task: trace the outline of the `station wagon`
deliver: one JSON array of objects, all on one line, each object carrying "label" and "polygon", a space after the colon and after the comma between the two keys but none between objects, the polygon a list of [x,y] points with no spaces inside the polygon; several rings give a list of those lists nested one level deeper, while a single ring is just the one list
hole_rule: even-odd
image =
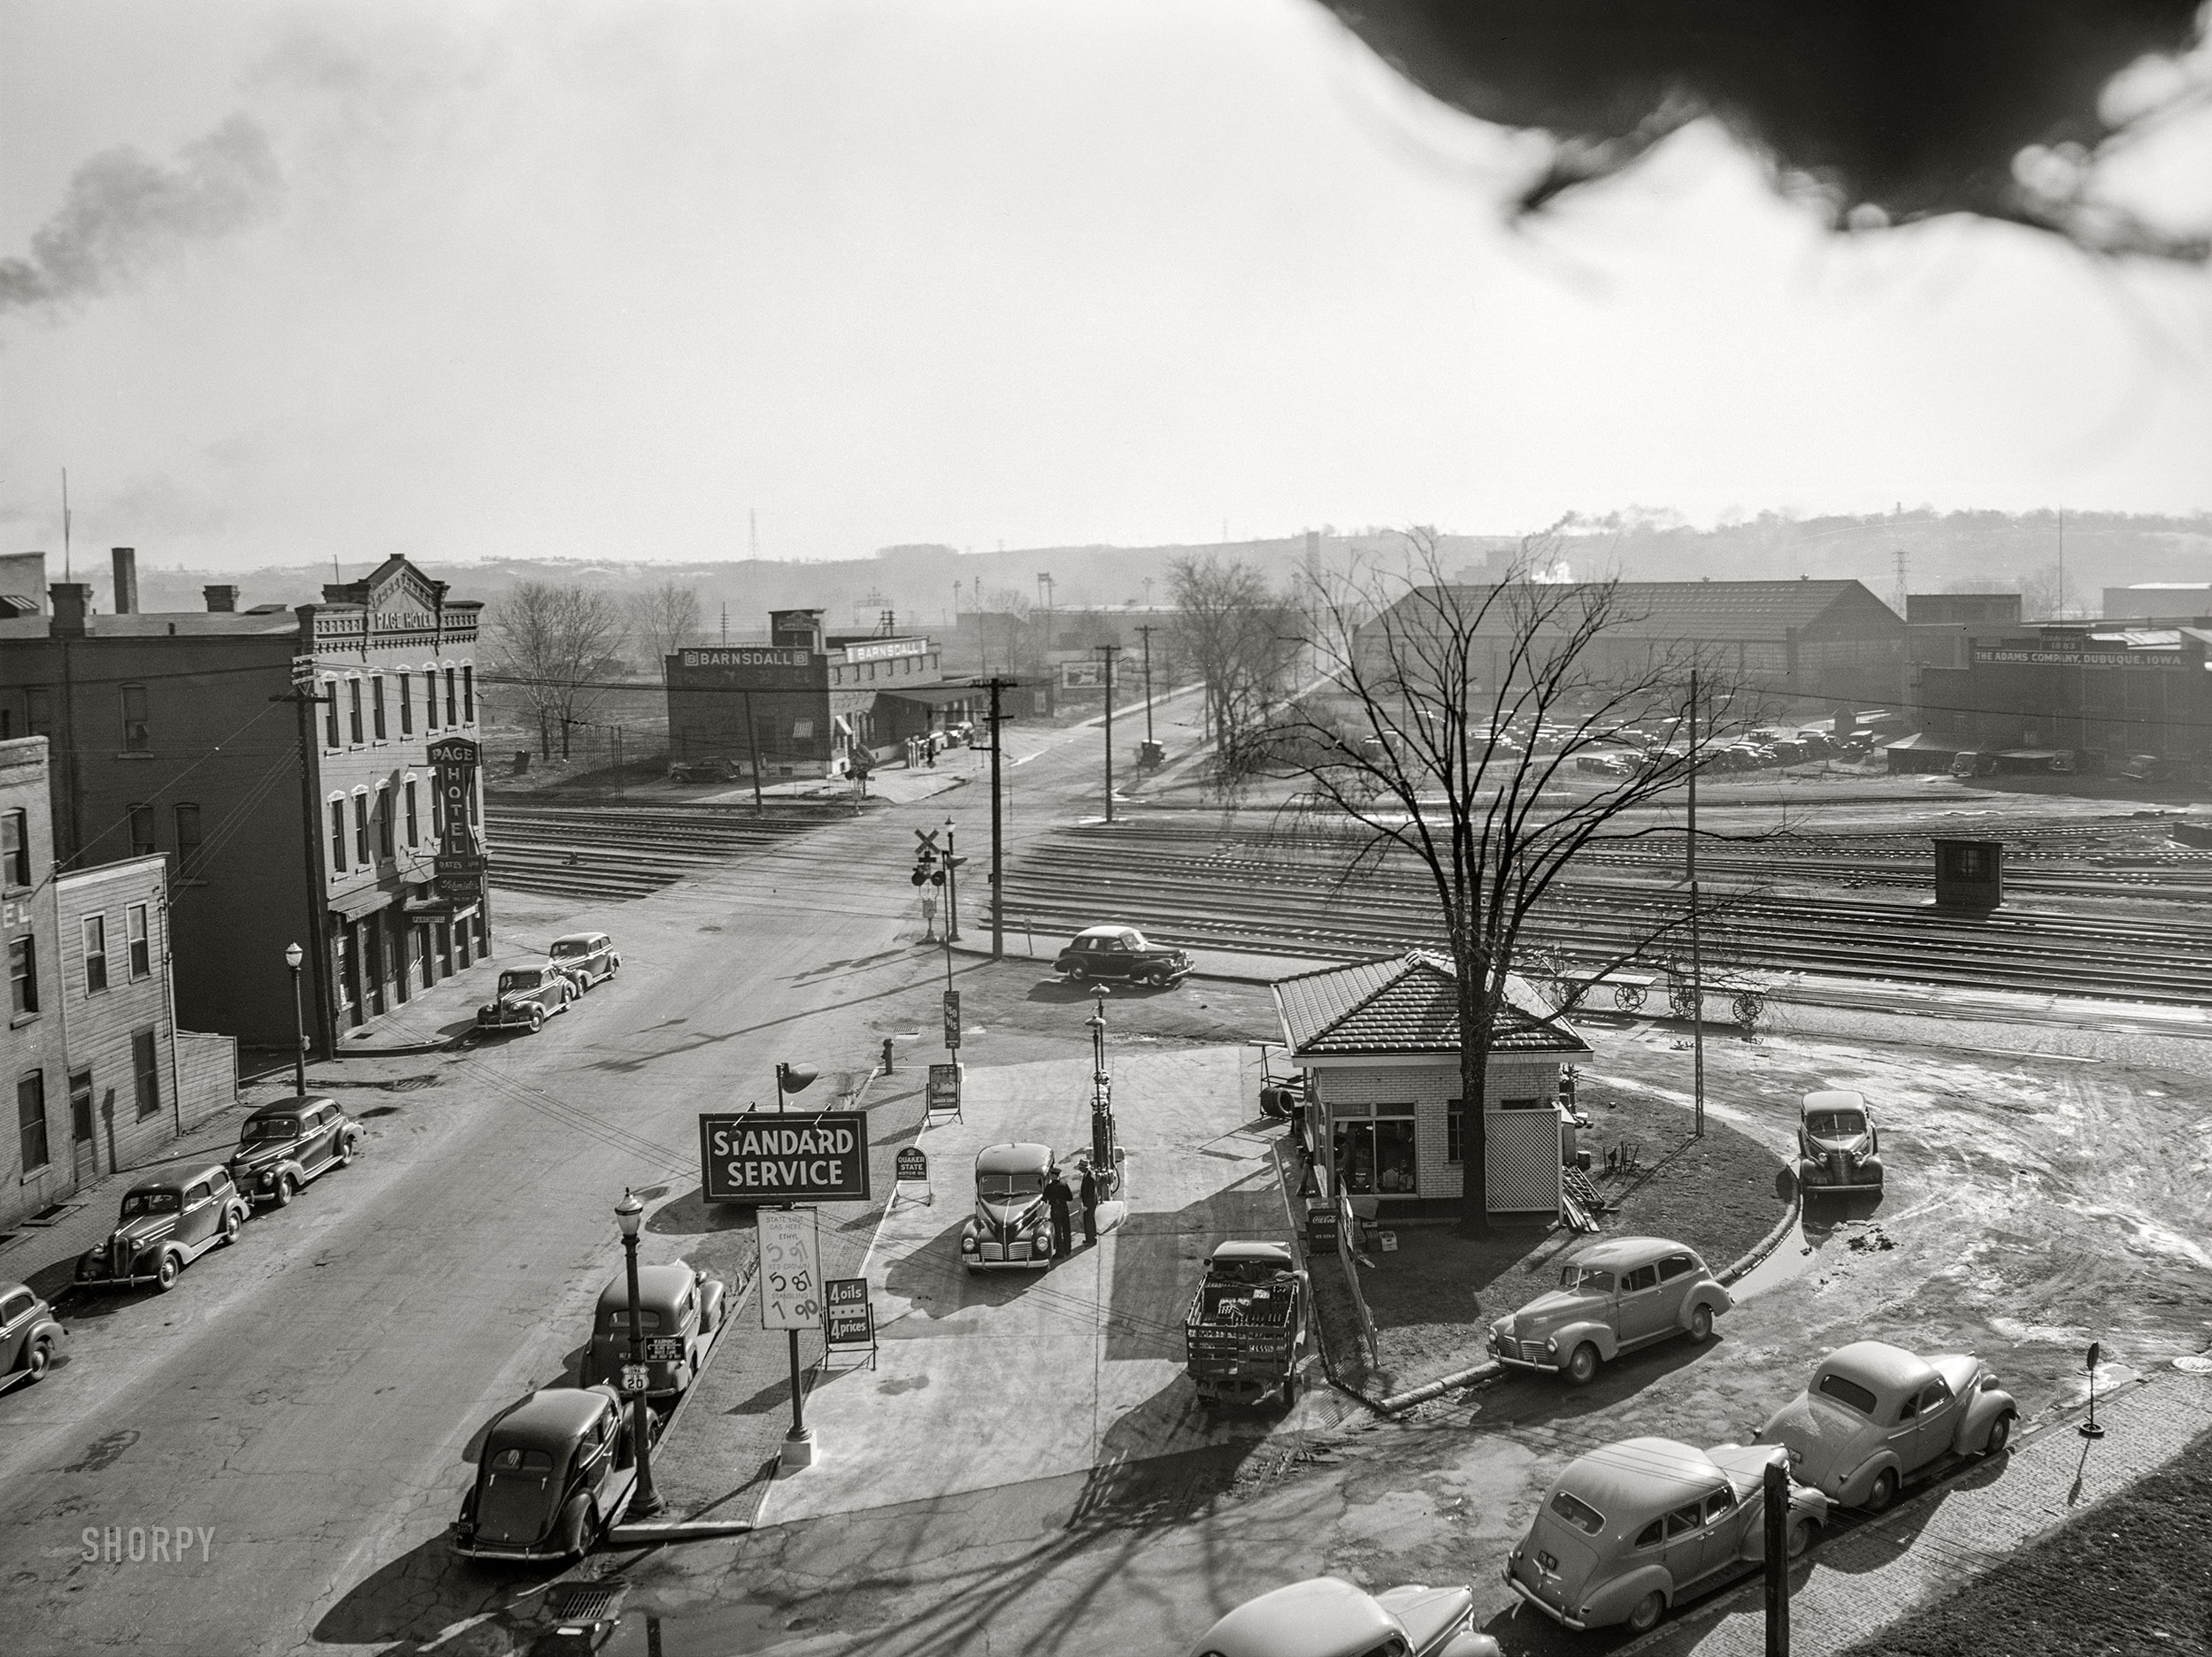
[{"label": "station wagon", "polygon": [[467,1557],[499,1561],[565,1561],[580,1557],[604,1535],[626,1504],[634,1479],[632,1448],[620,1397],[611,1386],[542,1389],[494,1419],[486,1432],[475,1478],[450,1535],[455,1551]]},{"label": "station wagon", "polygon": [[1801,1189],[1809,1195],[1818,1191],[1882,1190],[1884,1171],[1873,1114],[1860,1093],[1845,1090],[1823,1090],[1806,1094],[1801,1099],[1797,1174]]},{"label": "station wagon", "polygon": [[579,932],[557,938],[550,946],[549,958],[553,965],[568,973],[584,991],[617,975],[622,961],[609,934],[603,932]]},{"label": "station wagon", "polygon": [[505,969],[499,975],[494,1000],[480,1007],[477,1021],[479,1029],[490,1030],[521,1027],[535,1033],[549,1016],[564,1012],[582,992],[568,973],[549,960],[538,963]]},{"label": "station wagon", "polygon": [[1890,1506],[1904,1481],[1951,1454],[1996,1454],[2007,1447],[2017,1408],[1986,1363],[1964,1354],[1923,1358],[1888,1343],[1869,1340],[1842,1346],[1816,1365],[1808,1387],[1763,1426],[1757,1439],[1786,1447],[1793,1477],[1816,1486],[1839,1503],[1879,1512]]},{"label": "station wagon", "polygon": [[1340,1578],[1322,1577],[1284,1586],[1245,1603],[1220,1618],[1193,1649],[1192,1657],[1500,1657],[1497,1640],[1473,1629],[1473,1595],[1469,1586],[1446,1587],[1406,1584],[1371,1594]]},{"label": "station wagon", "polygon": [[[1622,1624],[1638,1632],[1648,1630],[1686,1595],[1764,1556],[1764,1471],[1778,1455],[1773,1446],[1724,1445],[1705,1451],[1660,1438],[1636,1438],[1602,1446],[1573,1461],[1548,1492],[1524,1540],[1509,1555],[1504,1578],[1520,1598],[1568,1629],[1579,1630]],[[1786,1532],[1789,1557],[1801,1555],[1828,1516],[1827,1497],[1792,1480]]]},{"label": "station wagon", "polygon": [[973,1212],[964,1226],[960,1240],[961,1260],[969,1270],[1048,1267],[1054,1254],[1054,1238],[1043,1192],[1057,1168],[1051,1147],[1040,1143],[1013,1142],[987,1147],[977,1155]]},{"label": "station wagon", "polygon": [[[680,1262],[639,1267],[639,1322],[648,1373],[648,1396],[672,1397],[682,1394],[695,1376],[708,1340],[720,1327],[726,1285]],[[627,1273],[612,1278],[599,1297],[581,1375],[582,1384],[618,1383],[631,1351]]]},{"label": "station wagon", "polygon": [[1571,1385],[1585,1385],[1594,1377],[1601,1362],[1682,1333],[1700,1342],[1710,1336],[1714,1317],[1729,1310],[1733,1300],[1695,1252],[1670,1239],[1619,1236],[1586,1246],[1563,1262],[1558,1286],[1493,1324],[1490,1343],[1494,1355],[1509,1367],[1562,1374]]},{"label": "station wagon", "polygon": [[251,1210],[225,1167],[218,1163],[191,1173],[150,1180],[132,1188],[122,1199],[118,1224],[105,1242],[85,1252],[77,1262],[76,1283],[86,1287],[150,1283],[164,1293],[173,1286],[182,1269],[214,1246],[233,1242]]},{"label": "station wagon", "polygon": [[364,1132],[360,1124],[346,1115],[334,1099],[310,1096],[258,1109],[242,1124],[240,1145],[227,1165],[236,1186],[250,1203],[269,1202],[280,1207],[288,1206],[301,1187],[331,1169],[348,1165],[359,1152]]},{"label": "station wagon", "polygon": [[0,1386],[40,1380],[66,1342],[66,1332],[56,1317],[50,1306],[25,1285],[0,1283]]}]

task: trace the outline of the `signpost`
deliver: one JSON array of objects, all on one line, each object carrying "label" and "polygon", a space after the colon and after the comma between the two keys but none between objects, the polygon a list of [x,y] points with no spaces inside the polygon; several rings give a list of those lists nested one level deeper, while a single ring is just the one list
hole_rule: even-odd
[{"label": "signpost", "polygon": [[773,1116],[754,1112],[732,1115],[700,1114],[703,1199],[710,1202],[781,1203],[868,1201],[871,1196],[866,1112],[828,1112]]},{"label": "signpost", "polygon": [[949,990],[943,993],[943,1027],[944,1045],[947,1049],[956,1052],[961,1047],[961,1022],[960,993],[956,990]]},{"label": "signpost", "polygon": [[787,1331],[793,1419],[783,1446],[781,1466],[788,1472],[811,1464],[814,1445],[812,1431],[804,1425],[804,1397],[800,1369],[799,1331],[821,1326],[824,1312],[818,1255],[818,1229],[815,1210],[762,1208],[757,1213],[759,1254],[759,1299],[764,1329]]},{"label": "signpost", "polygon": [[963,1120],[961,1093],[961,1068],[957,1062],[930,1063],[926,1099],[926,1116],[947,1110]]},{"label": "signpost", "polygon": [[897,1152],[895,1165],[895,1178],[896,1183],[927,1183],[927,1155],[918,1147],[908,1147]]},{"label": "signpost", "polygon": [[824,1329],[826,1348],[849,1350],[866,1347],[870,1354],[870,1367],[874,1367],[876,1341],[872,1323],[872,1311],[866,1278],[832,1280],[826,1285],[826,1297]]}]

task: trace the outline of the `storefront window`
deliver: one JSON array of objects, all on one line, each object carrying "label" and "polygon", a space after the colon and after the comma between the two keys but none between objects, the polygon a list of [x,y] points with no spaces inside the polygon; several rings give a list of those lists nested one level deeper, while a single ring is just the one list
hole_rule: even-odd
[{"label": "storefront window", "polygon": [[1417,1189],[1415,1122],[1409,1117],[1337,1122],[1334,1132],[1334,1165],[1340,1187],[1352,1195],[1414,1195]]}]

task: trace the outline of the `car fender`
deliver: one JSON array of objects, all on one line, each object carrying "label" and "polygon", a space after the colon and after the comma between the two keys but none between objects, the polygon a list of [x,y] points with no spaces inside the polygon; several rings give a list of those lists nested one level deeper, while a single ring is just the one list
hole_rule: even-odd
[{"label": "car fender", "polygon": [[[1494,1638],[1485,1633],[1471,1630],[1463,1630],[1452,1635],[1443,1645],[1433,1649],[1432,1657],[1501,1657],[1502,1648]],[[1422,1657],[1432,1657],[1432,1653],[1424,1653]]]},{"label": "car fender", "polygon": [[711,1333],[719,1329],[726,1299],[726,1285],[718,1280],[710,1278],[701,1288],[702,1316],[700,1325],[702,1333]]},{"label": "car fender", "polygon": [[1678,1316],[1678,1326],[1686,1331],[1689,1328],[1692,1316],[1696,1308],[1701,1305],[1709,1307],[1714,1316],[1723,1316],[1732,1308],[1733,1301],[1727,1290],[1717,1282],[1708,1280],[1695,1286],[1684,1299]]},{"label": "car fender", "polygon": [[1658,1563],[1646,1563],[1609,1579],[1601,1586],[1580,1596],[1582,1615],[1577,1619],[1588,1629],[1624,1622],[1635,1606],[1647,1594],[1656,1590],[1671,1608],[1674,1600],[1674,1584],[1669,1572]]},{"label": "car fender", "polygon": [[1901,1485],[1904,1476],[1901,1460],[1894,1451],[1885,1445],[1841,1481],[1837,1499],[1843,1506],[1856,1507],[1864,1501],[1879,1473],[1886,1469],[1895,1474]]},{"label": "car fender", "polygon": [[1992,1427],[2000,1417],[2008,1413],[2017,1415],[2017,1408],[2011,1395],[2001,1389],[1981,1389],[1970,1397],[1964,1410],[1954,1441],[1954,1450],[1962,1454],[1978,1454],[1985,1447]]},{"label": "car fender", "polygon": [[1556,1359],[1563,1366],[1577,1346],[1586,1341],[1596,1346],[1601,1361],[1610,1362],[1617,1356],[1618,1344],[1616,1331],[1609,1324],[1595,1321],[1585,1321],[1566,1324],[1547,1339],[1556,1342]]}]

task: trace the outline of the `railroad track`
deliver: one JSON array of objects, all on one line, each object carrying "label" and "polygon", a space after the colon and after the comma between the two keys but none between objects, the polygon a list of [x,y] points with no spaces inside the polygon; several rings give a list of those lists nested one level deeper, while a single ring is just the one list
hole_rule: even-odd
[{"label": "railroad track", "polygon": [[749,808],[703,805],[649,806],[515,805],[488,802],[486,826],[493,886],[577,898],[626,900],[648,894],[692,873],[775,845],[831,818],[829,812],[795,809],[759,818]]},{"label": "railroad track", "polygon": [[[1115,830],[1071,828],[1032,848],[1008,875],[1008,908],[1048,930],[1123,918],[1184,945],[1344,958],[1441,942],[1425,874],[1406,859],[1344,884],[1321,856],[1210,829],[1139,824]],[[1971,921],[1918,906],[1850,896],[1839,886],[1866,871],[1839,859],[1830,866],[1831,893],[1770,892],[1714,878],[1708,896],[1732,901],[1731,911],[1708,929],[1715,970],[1797,970],[1985,988],[2198,1002],[2212,973],[2212,928],[2161,917],[2154,928],[2080,913],[2005,911]],[[1564,881],[1532,919],[1530,941],[1574,963],[1594,963],[1629,950],[1682,910],[1680,893],[1656,880],[1612,873]],[[1681,951],[1678,940],[1647,952],[1658,963]]]}]

